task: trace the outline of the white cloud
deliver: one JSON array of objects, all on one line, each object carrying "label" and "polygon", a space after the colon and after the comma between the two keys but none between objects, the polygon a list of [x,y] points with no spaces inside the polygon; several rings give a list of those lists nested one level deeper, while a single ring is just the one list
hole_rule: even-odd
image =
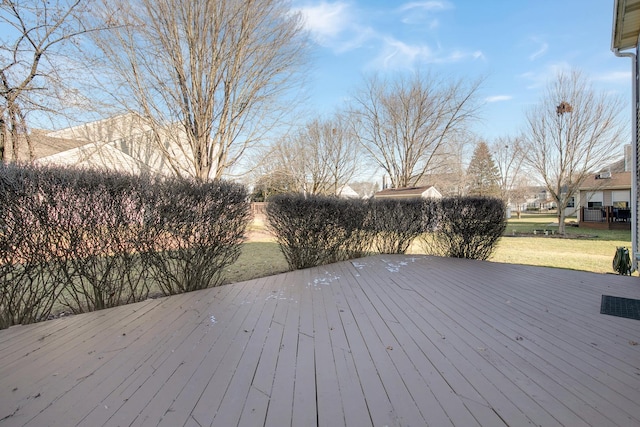
[{"label": "white cloud", "polygon": [[549,47],[547,43],[543,42],[541,42],[539,47],[536,51],[529,55],[529,61],[533,61],[542,56],[547,52],[548,48]]},{"label": "white cloud", "polygon": [[342,1],[330,2],[323,1],[317,4],[304,6],[292,10],[301,14],[303,19],[304,26],[308,30],[315,41],[322,46],[330,48],[338,52],[342,52],[354,49],[359,47],[366,41],[375,36],[375,31],[368,27],[362,25],[358,22],[357,15],[350,4]]},{"label": "white cloud", "polygon": [[330,3],[323,2],[314,6],[307,6],[293,10],[300,13],[303,17],[305,27],[310,31],[313,36],[321,40],[335,37],[347,28],[350,20],[349,13],[349,7],[346,3],[340,2]]},{"label": "white cloud", "polygon": [[433,58],[433,54],[430,48],[425,45],[410,45],[398,40],[391,38],[386,38],[383,49],[378,57],[374,62],[379,68],[388,69],[398,69],[411,68],[418,61],[428,61]]},{"label": "white cloud", "polygon": [[447,1],[424,1],[420,2],[410,2],[405,4],[401,6],[398,10],[403,12],[415,9],[419,9],[427,11],[436,10],[443,10],[451,8],[453,6]]},{"label": "white cloud", "polygon": [[412,2],[404,4],[397,9],[397,11],[405,15],[401,22],[408,24],[419,24],[434,29],[439,27],[439,21],[431,16],[435,12],[451,9],[453,6],[447,1],[423,1],[421,2]]},{"label": "white cloud", "polygon": [[559,63],[549,64],[542,69],[527,72],[520,75],[521,78],[529,82],[529,84],[525,87],[528,89],[537,89],[545,86],[553,79],[563,72],[569,72],[573,69],[567,62],[560,62]]},{"label": "white cloud", "polygon": [[606,82],[621,83],[629,83],[631,80],[631,71],[614,71],[610,72],[601,74],[594,76],[593,80]]},{"label": "white cloud", "polygon": [[495,96],[490,96],[486,98],[485,97],[485,102],[490,103],[508,101],[514,98],[510,95],[493,95]]},{"label": "white cloud", "polygon": [[412,68],[421,63],[426,64],[451,63],[470,60],[484,59],[484,54],[480,51],[475,51],[471,52],[467,51],[457,50],[450,51],[434,50],[429,46],[425,44],[410,44],[391,37],[386,37],[383,41],[383,45],[379,54],[372,62],[370,66],[381,69],[407,69]]},{"label": "white cloud", "polygon": [[[337,54],[355,50],[366,46],[378,52],[368,66],[380,69],[400,69],[413,68],[416,64],[439,63],[451,63],[460,61],[484,59],[482,51],[445,50],[438,46],[433,46],[424,42],[397,38],[388,32],[394,27],[385,25],[383,30],[373,27],[374,23],[365,20],[372,15],[365,10],[359,10],[356,5],[348,0],[322,0],[304,3],[293,11],[301,14],[305,27],[318,44],[332,50]],[[402,22],[414,21],[433,29],[439,28],[439,21],[432,15],[446,9],[450,9],[454,6],[448,1],[415,1],[406,3],[394,10],[401,15]],[[386,22],[393,17],[385,17]]]}]

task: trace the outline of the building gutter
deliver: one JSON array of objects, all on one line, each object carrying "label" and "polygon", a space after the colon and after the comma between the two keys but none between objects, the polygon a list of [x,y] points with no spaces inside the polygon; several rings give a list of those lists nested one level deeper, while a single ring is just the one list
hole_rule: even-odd
[{"label": "building gutter", "polygon": [[632,144],[633,148],[632,165],[633,178],[631,181],[631,190],[633,203],[631,204],[632,226],[631,238],[633,271],[638,270],[638,261],[640,258],[640,252],[638,248],[638,175],[638,115],[639,111],[638,80],[638,47],[639,41],[636,45],[636,53],[630,52],[623,52],[619,49],[612,46],[613,53],[618,57],[624,57],[631,58],[632,72]]}]

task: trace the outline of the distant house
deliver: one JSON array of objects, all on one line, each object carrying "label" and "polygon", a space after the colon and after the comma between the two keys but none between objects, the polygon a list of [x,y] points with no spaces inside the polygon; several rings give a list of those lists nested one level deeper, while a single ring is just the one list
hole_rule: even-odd
[{"label": "distant house", "polygon": [[631,229],[631,188],[632,172],[607,172],[592,175],[580,186],[578,199],[579,207],[579,227],[606,229]]},{"label": "distant house", "polygon": [[345,186],[340,187],[337,192],[337,196],[341,198],[354,199],[358,199],[360,198],[359,194],[348,185],[343,185]]},{"label": "distant house", "polygon": [[442,198],[442,194],[433,186],[423,186],[419,187],[410,187],[391,189],[385,189],[375,193],[373,197],[376,199],[400,199],[423,198]]},{"label": "distant house", "polygon": [[[156,174],[170,175],[175,173],[174,166],[182,174],[187,175],[191,174],[192,164],[189,147],[182,143],[184,132],[177,128],[165,128],[157,135],[141,116],[130,113],[55,131],[34,130],[31,135],[35,147],[36,163],[55,165],[71,165],[80,167],[101,168],[123,172],[136,173],[146,172]],[[163,151],[178,161],[173,166],[169,164]],[[163,148],[157,144],[156,139],[162,140]]]}]

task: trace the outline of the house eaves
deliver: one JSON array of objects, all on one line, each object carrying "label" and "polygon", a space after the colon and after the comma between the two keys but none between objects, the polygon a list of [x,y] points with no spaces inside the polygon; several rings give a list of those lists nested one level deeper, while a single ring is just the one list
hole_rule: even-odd
[{"label": "house eaves", "polygon": [[614,7],[612,33],[612,50],[623,50],[635,48],[638,42],[638,38],[640,33],[640,0],[615,0]]},{"label": "house eaves", "polygon": [[596,175],[590,176],[579,188],[579,190],[584,191],[613,190],[627,190],[631,189],[631,182],[632,176],[631,172],[623,172],[619,173],[612,173],[610,178],[600,179],[596,178]]}]

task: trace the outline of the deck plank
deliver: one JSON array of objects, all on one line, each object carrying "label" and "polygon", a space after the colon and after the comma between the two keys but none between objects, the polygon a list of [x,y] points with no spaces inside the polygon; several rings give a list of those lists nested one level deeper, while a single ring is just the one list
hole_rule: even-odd
[{"label": "deck plank", "polygon": [[296,363],[299,329],[300,307],[300,279],[295,273],[286,273],[282,278],[295,283],[295,296],[293,302],[288,304],[285,316],[276,317],[280,321],[284,321],[282,339],[275,369],[273,385],[264,425],[276,427],[292,425],[292,417],[293,407]]},{"label": "deck plank", "polygon": [[196,425],[286,426],[298,425],[347,426],[385,425],[484,426],[516,425],[627,426],[640,424],[640,321],[599,314],[601,294],[640,299],[640,287],[636,278],[477,261],[406,255],[380,255],[266,278],[0,331],[0,426]]},{"label": "deck plank", "polygon": [[332,280],[322,284],[308,285],[311,289],[314,336],[314,344],[313,342],[315,366],[314,370],[315,374],[318,426],[337,427],[345,425],[345,418],[344,414],[345,408],[350,408],[349,396],[341,396],[337,369],[332,347],[330,322],[327,316],[325,306],[332,303],[325,298],[325,294],[331,294],[332,281],[339,280],[336,275]]},{"label": "deck plank", "polygon": [[[600,391],[606,390],[607,395],[618,393],[622,395],[633,392],[632,388],[628,386],[629,378],[628,371],[634,367],[626,364],[616,366],[615,358],[598,359],[601,350],[593,347],[593,343],[588,344],[576,339],[577,331],[565,322],[563,326],[571,328],[569,335],[558,339],[558,333],[553,331],[554,327],[552,321],[549,328],[536,328],[535,324],[544,324],[546,316],[529,314],[526,306],[519,310],[509,304],[505,310],[486,308],[490,302],[485,303],[477,306],[470,306],[468,310],[478,310],[476,315],[485,318],[492,319],[492,325],[501,327],[506,335],[516,337],[520,331],[527,330],[529,335],[521,340],[520,346],[530,346],[525,354],[537,354],[542,357],[554,358],[558,363],[563,365],[562,373],[568,367],[579,368],[585,375],[589,375],[598,381],[594,388]],[[604,365],[610,368],[605,375],[598,375],[598,367]],[[636,412],[639,407],[631,402],[627,402],[626,408]],[[513,314],[509,316],[500,316],[501,310]],[[473,298],[477,301],[485,296],[477,294]],[[600,315],[595,311],[589,317],[593,318]],[[464,300],[469,300],[469,296],[461,296]],[[583,351],[575,353],[576,349]]]}]

